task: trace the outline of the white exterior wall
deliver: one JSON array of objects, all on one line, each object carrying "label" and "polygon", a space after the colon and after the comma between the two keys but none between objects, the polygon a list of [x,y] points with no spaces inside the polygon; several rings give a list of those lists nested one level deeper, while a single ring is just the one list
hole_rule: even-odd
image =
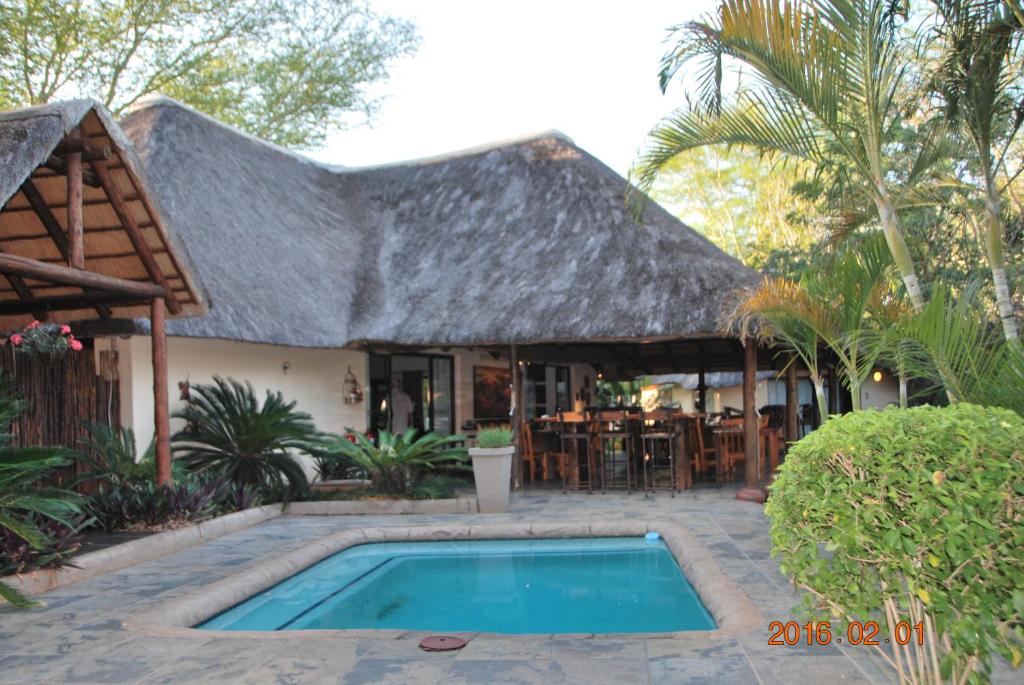
[{"label": "white exterior wall", "polygon": [[[339,433],[347,427],[364,431],[367,424],[367,399],[354,406],[343,402],[347,389],[343,380],[349,367],[366,391],[367,357],[362,351],[309,349],[212,339],[168,337],[168,392],[171,413],[182,407],[178,383],[187,380],[193,385],[210,383],[214,375],[251,383],[260,400],[267,390],[281,391],[287,401],[297,401],[297,409],[310,413],[319,429]],[[96,344],[103,349],[116,348],[119,358],[122,425],[133,427],[140,452],[145,449],[154,433],[153,378],[151,360],[151,341],[149,337],[135,336],[127,339],[101,339]],[[183,426],[179,420],[171,419],[172,434]]]},{"label": "white exterior wall", "polygon": [[863,409],[871,408],[882,409],[890,405],[899,405],[899,385],[897,379],[888,373],[883,372],[881,380],[876,382],[870,375],[861,388],[861,401]]}]

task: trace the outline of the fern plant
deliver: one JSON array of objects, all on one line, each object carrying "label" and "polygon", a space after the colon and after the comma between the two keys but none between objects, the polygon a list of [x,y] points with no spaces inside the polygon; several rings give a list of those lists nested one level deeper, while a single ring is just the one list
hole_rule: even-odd
[{"label": "fern plant", "polygon": [[308,479],[295,455],[311,453],[321,438],[310,415],[296,409],[296,402],[286,402],[281,393],[268,391],[262,403],[258,401],[251,384],[215,377],[213,384],[192,386],[192,398],[183,409],[174,413],[174,417],[185,420],[186,428],[172,436],[172,446],[175,456],[189,469],[196,472],[214,474],[237,482],[251,485],[272,496],[278,496],[287,501],[293,494],[303,494],[308,491]]}]

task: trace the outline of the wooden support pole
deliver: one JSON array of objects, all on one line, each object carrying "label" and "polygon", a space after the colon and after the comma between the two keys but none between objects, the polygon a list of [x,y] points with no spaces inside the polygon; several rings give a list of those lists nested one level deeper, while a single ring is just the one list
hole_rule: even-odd
[{"label": "wooden support pole", "polygon": [[42,262],[14,255],[0,253],[0,273],[17,275],[22,277],[88,289],[104,290],[147,299],[155,297],[163,297],[164,289],[160,286],[145,282],[131,281],[100,274]]},{"label": "wooden support pole", "polygon": [[156,260],[148,243],[143,235],[135,218],[129,209],[127,204],[115,186],[105,161],[93,161],[93,167],[113,208],[140,258],[151,280],[164,288],[167,307],[172,314],[180,314],[181,307]]},{"label": "wooden support pole", "polygon": [[517,347],[511,344],[510,349],[510,366],[512,386],[511,390],[510,415],[510,425],[512,429],[515,448],[512,478],[512,485],[516,490],[521,487],[523,480],[522,442],[521,438],[523,415],[521,389],[522,385],[521,370]]},{"label": "wooden support pole", "polygon": [[757,340],[748,337],[743,344],[744,357],[743,362],[743,417],[745,468],[745,485],[736,495],[737,499],[764,502],[767,497],[760,483],[760,470],[761,451],[759,441],[759,428],[756,406]]},{"label": "wooden support pole", "polygon": [[151,302],[151,330],[153,381],[157,482],[158,486],[171,484],[170,429],[169,424],[167,355],[165,327],[165,304],[163,298],[154,298]]},{"label": "wooden support pole", "polygon": [[794,357],[787,368],[785,377],[786,397],[785,430],[785,438],[787,445],[799,440],[799,411],[797,362]]},{"label": "wooden support pole", "polygon": [[[66,159],[67,173],[67,227],[69,252],[68,257],[68,264],[71,268],[84,269],[85,263],[83,223],[83,206],[82,155],[80,151],[68,152]],[[72,142],[81,140],[81,130],[75,129],[69,137]]]}]

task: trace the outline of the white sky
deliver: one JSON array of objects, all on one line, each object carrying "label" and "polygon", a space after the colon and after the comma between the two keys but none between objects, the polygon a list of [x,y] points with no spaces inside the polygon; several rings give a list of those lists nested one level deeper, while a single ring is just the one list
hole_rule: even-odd
[{"label": "white sky", "polygon": [[666,28],[702,16],[712,9],[714,0],[638,0],[626,1],[521,0],[511,3],[463,0],[370,0],[376,10],[415,21],[422,41],[416,55],[395,62],[390,77],[377,91],[386,97],[370,129],[364,126],[332,135],[325,148],[310,155],[322,161],[354,167],[434,155],[555,128],[625,176],[650,127],[681,102],[678,91],[663,97],[657,83],[658,62],[666,49]]}]

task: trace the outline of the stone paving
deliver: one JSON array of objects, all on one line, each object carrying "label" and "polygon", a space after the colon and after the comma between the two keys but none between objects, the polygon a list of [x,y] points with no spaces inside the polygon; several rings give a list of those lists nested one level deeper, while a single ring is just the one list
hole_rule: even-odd
[{"label": "stone paving", "polygon": [[[480,522],[594,520],[634,517],[669,518],[683,524],[710,550],[726,573],[747,590],[767,620],[788,620],[798,599],[769,557],[767,522],[758,505],[736,501],[730,488],[690,490],[672,499],[663,493],[649,500],[640,495],[531,492],[514,495],[511,513],[498,515],[284,516],[169,556],[46,593],[47,607],[24,612],[0,606],[0,683],[146,683],[301,684],[476,683],[584,683],[588,685],[647,683],[789,684],[835,682],[882,685],[896,680],[871,647],[767,646],[767,627],[733,639],[600,639],[477,638],[456,653],[424,653],[412,639],[330,638],[283,632],[259,638],[206,636],[193,638],[143,635],[122,628],[122,619],[324,536],[350,527],[422,524],[472,520]],[[995,682],[1019,682],[1019,674],[1002,674]]]}]

